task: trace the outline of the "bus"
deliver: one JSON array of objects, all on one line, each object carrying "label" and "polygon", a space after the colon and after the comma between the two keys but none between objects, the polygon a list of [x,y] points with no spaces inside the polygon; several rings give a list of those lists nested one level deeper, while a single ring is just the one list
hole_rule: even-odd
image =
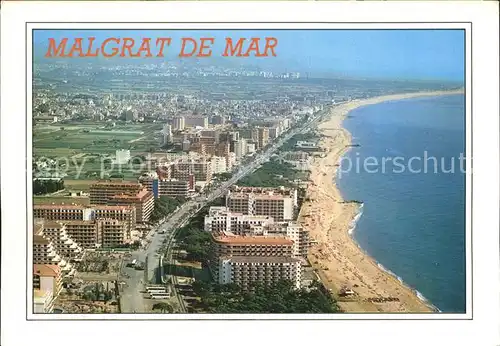
[{"label": "bus", "polygon": [[170,294],[165,292],[166,293],[151,294],[150,292],[151,299],[169,299],[171,297]]},{"label": "bus", "polygon": [[164,289],[160,289],[162,290],[148,290],[147,292],[150,294],[159,294],[168,292]]},{"label": "bus", "polygon": [[167,288],[163,286],[148,286],[147,285],[146,290],[154,290],[161,289],[165,290]]}]

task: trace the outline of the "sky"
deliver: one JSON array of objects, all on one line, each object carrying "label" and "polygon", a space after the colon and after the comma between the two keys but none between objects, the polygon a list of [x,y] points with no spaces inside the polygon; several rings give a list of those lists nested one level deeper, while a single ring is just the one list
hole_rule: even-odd
[{"label": "sky", "polygon": [[[108,37],[131,37],[137,39],[150,36],[153,42],[157,37],[172,37],[172,43],[164,60],[179,59],[174,53],[179,54],[181,37],[212,37],[216,40],[213,48],[214,54],[212,58],[215,64],[224,63],[221,59],[238,60],[247,64],[256,65],[264,69],[285,69],[289,71],[308,72],[312,74],[326,74],[340,77],[367,78],[457,81],[463,82],[464,74],[464,57],[465,43],[463,30],[255,30],[251,31],[247,30],[35,30],[34,34],[35,56],[43,56],[47,50],[49,38],[60,39],[64,37],[71,39],[77,37],[96,37],[96,44]],[[238,38],[263,37],[275,37],[279,40],[276,49],[277,57],[257,58],[220,58],[224,49],[226,37]],[[152,60],[144,59],[146,64]]]}]

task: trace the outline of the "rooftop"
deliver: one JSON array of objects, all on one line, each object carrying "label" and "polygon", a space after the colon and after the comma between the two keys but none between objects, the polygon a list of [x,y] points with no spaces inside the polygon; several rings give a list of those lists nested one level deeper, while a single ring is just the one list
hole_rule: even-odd
[{"label": "rooftop", "polygon": [[92,225],[96,223],[96,220],[64,220],[64,224],[67,225],[84,225],[89,224],[87,225]]},{"label": "rooftop", "polygon": [[34,288],[33,293],[35,300],[36,301],[40,302],[46,299],[51,298],[49,297],[53,294],[52,293],[51,291],[47,291],[36,289],[35,290]]},{"label": "rooftop", "polygon": [[44,226],[43,224],[37,223],[38,224],[34,224],[34,234],[41,234],[43,232]]},{"label": "rooftop", "polygon": [[293,245],[293,241],[282,237],[255,236],[230,236],[228,233],[223,235],[214,235],[214,241],[218,243],[222,243],[236,245]]},{"label": "rooftop", "polygon": [[77,210],[84,209],[87,207],[86,206],[75,204],[35,204],[34,206],[34,210],[49,209],[55,210],[58,209],[72,209]]},{"label": "rooftop", "polygon": [[33,274],[37,274],[41,276],[46,276],[57,277],[61,272],[60,267],[56,265],[44,264],[34,264],[33,267]]},{"label": "rooftop", "polygon": [[124,194],[120,194],[112,196],[112,199],[133,200],[141,200],[145,197],[152,194],[151,192],[145,189],[143,189],[134,195]]},{"label": "rooftop", "polygon": [[100,181],[90,185],[91,188],[94,187],[114,186],[119,187],[117,186],[126,187],[132,187],[141,188],[142,186],[140,183],[136,182],[132,182],[114,181]]},{"label": "rooftop", "polygon": [[234,263],[293,263],[301,261],[298,258],[286,257],[269,256],[235,256],[231,257],[225,257],[225,259],[229,259]]},{"label": "rooftop", "polygon": [[243,192],[238,192],[234,193],[231,193],[228,198],[231,199],[247,199],[249,198],[265,200],[280,200],[292,198],[290,196],[278,194],[273,194],[273,192],[254,193],[254,192],[247,193]]},{"label": "rooftop", "polygon": [[61,223],[57,221],[48,220],[44,222],[43,226],[46,230],[48,228],[59,229],[65,226]]},{"label": "rooftop", "polygon": [[33,243],[36,244],[47,244],[47,245],[51,242],[46,238],[44,237],[40,234],[34,234],[33,237]]},{"label": "rooftop", "polygon": [[62,210],[60,209],[69,210],[82,210],[86,209],[105,210],[128,210],[134,207],[130,206],[119,206],[97,205],[93,205],[89,206],[69,204],[34,204],[34,210],[42,210],[46,209],[51,210]]}]

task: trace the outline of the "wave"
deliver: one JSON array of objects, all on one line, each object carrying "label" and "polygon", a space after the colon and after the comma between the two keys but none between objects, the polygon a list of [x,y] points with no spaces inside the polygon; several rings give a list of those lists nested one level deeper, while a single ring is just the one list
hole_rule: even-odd
[{"label": "wave", "polygon": [[364,204],[363,203],[359,206],[359,210],[358,212],[355,216],[351,222],[349,226],[348,233],[350,235],[352,235],[357,225],[357,224],[363,213],[363,208]]},{"label": "wave", "polygon": [[442,312],[442,311],[430,302],[422,293],[405,283],[402,278],[390,270],[386,268],[380,263],[376,261],[378,267],[383,271],[397,279],[402,285],[414,292],[419,300],[423,302],[429,307],[437,312]]},{"label": "wave", "polygon": [[[430,308],[437,312],[441,313],[442,311],[430,302],[422,293],[405,283],[403,279],[399,276],[393,272],[386,268],[373,257],[364,249],[361,246],[357,241],[353,235],[355,229],[359,220],[363,213],[364,202],[359,206],[359,210],[349,225],[348,233],[352,240],[363,253],[374,261],[381,270],[387,273],[397,279],[401,284],[415,293],[418,299],[426,304]],[[347,155],[352,148],[348,148],[338,159],[337,163],[340,167],[343,157]],[[385,151],[394,154],[404,154],[392,148],[389,148]],[[335,176],[336,180],[340,178],[340,169],[336,169]],[[356,137],[352,136],[351,143]]]},{"label": "wave", "polygon": [[367,253],[353,237],[353,233],[361,216],[362,216],[363,212],[364,203],[362,203],[359,208],[359,210],[351,222],[349,226],[348,233],[350,235],[354,242],[362,252],[374,260],[377,265],[380,269],[398,280],[401,284],[415,293],[418,299],[437,312],[443,312],[430,302],[422,293],[405,283],[403,279],[395,273],[390,270],[386,268],[374,258]]}]

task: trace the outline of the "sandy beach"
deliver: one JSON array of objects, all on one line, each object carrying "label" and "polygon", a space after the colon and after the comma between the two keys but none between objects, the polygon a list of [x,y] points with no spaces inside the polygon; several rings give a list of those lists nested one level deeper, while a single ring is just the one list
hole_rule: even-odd
[{"label": "sandy beach", "polygon": [[[345,203],[335,183],[334,179],[339,159],[349,150],[351,143],[351,134],[341,126],[348,113],[358,107],[394,100],[417,97],[463,93],[462,89],[455,91],[442,91],[382,96],[369,99],[352,101],[332,107],[326,120],[319,125],[318,129],[322,136],[320,147],[325,150],[323,157],[315,157],[312,162],[306,200],[303,205],[298,220],[310,233],[310,237],[315,243],[310,250],[309,259],[326,287],[336,294],[342,286],[347,285],[357,294],[351,298],[338,298],[339,306],[346,312],[431,312],[435,311],[432,307],[419,299],[413,290],[405,286],[393,276],[382,270],[375,261],[361,250],[349,234],[356,216],[359,212],[360,204],[352,202]],[[374,302],[366,301],[373,298],[395,298],[396,301]]]}]

